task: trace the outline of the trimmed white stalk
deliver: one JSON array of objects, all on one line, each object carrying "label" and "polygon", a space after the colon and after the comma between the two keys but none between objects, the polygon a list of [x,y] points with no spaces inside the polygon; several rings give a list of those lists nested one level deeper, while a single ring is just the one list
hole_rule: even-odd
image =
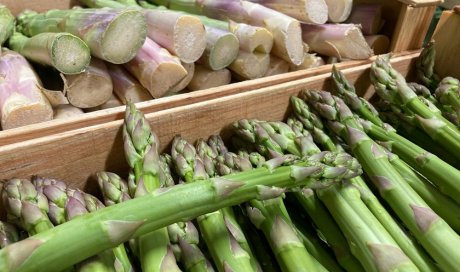
[{"label": "trimmed white stalk", "polygon": [[18,32],[16,32],[9,38],[9,47],[13,50],[18,52],[25,57],[30,60],[37,63],[54,67],[59,71],[65,74],[77,74],[83,72],[89,64],[91,59],[90,50],[83,40],[69,33],[58,33],[46,32],[38,34],[29,38]]},{"label": "trimmed white stalk", "polygon": [[185,77],[178,83],[174,86],[168,91],[167,95],[171,95],[180,92],[185,89],[190,82],[193,78],[195,71],[195,64],[193,63],[188,63],[190,64],[184,63],[182,63],[182,66],[186,69],[187,73],[187,76]]},{"label": "trimmed white stalk", "polygon": [[345,22],[350,15],[352,10],[353,4],[353,0],[325,0],[326,3],[328,7],[329,19],[330,22],[337,23]]},{"label": "trimmed white stalk", "polygon": [[60,105],[54,108],[54,115],[53,119],[64,119],[77,116],[84,114],[84,111],[81,109],[71,105]]},{"label": "trimmed white stalk", "polygon": [[164,95],[167,91],[181,80],[187,75],[187,72],[181,64],[179,59],[173,56],[165,49],[161,47],[151,39],[147,38],[144,44],[134,59],[124,65],[130,73],[136,77],[139,81],[150,93],[154,98],[158,98]]},{"label": "trimmed white stalk", "polygon": [[328,7],[325,0],[292,0],[288,1],[284,0],[248,0],[252,2],[261,4],[269,8],[273,9],[306,23],[323,24],[327,22],[328,18]]},{"label": "trimmed white stalk", "polygon": [[237,75],[239,79],[243,80],[259,78],[264,76],[269,68],[270,62],[270,55],[263,53],[249,53],[245,51],[240,50],[238,55],[234,62],[228,68],[233,71]]},{"label": "trimmed white stalk", "polygon": [[295,71],[313,68],[321,66],[326,64],[324,60],[320,57],[315,54],[305,53],[304,62],[300,65],[296,66],[291,64],[289,70],[290,71]]},{"label": "trimmed white stalk", "polygon": [[161,9],[146,9],[144,12],[148,26],[148,37],[167,50],[178,57],[183,63],[192,63],[198,60],[202,55],[206,46],[206,32],[204,27],[199,18],[179,12]]},{"label": "trimmed white stalk", "polygon": [[98,106],[106,102],[111,96],[113,92],[113,87],[111,79],[104,61],[93,57],[87,69],[82,73],[75,75],[66,75],[60,74],[64,82],[64,92],[70,104],[80,108],[89,108]]},{"label": "trimmed white stalk", "polygon": [[224,85],[231,83],[231,72],[227,69],[223,69],[216,71],[211,70],[204,67],[200,65],[195,65],[195,72],[193,77],[191,81],[187,87],[190,91],[194,91],[201,90]]},{"label": "trimmed white stalk", "polygon": [[388,53],[390,44],[390,40],[387,36],[383,35],[371,35],[369,36],[365,36],[365,40],[376,55]]},{"label": "trimmed white stalk", "polygon": [[349,23],[358,24],[356,25],[361,25],[361,30],[364,35],[374,35],[378,33],[381,29],[383,27],[382,12],[383,7],[382,4],[378,4],[372,3],[374,4],[363,4],[355,5],[347,21]]},{"label": "trimmed white stalk", "polygon": [[122,66],[108,63],[107,64],[108,71],[112,81],[114,94],[118,97],[123,104],[127,104],[127,101],[130,101],[134,103],[145,101],[153,99],[148,90],[143,87],[140,83],[125,70]]},{"label": "trimmed white stalk", "polygon": [[373,55],[372,50],[367,43],[359,27],[352,24],[334,24],[314,25],[302,24],[302,38],[310,47],[312,51],[328,56],[336,57],[342,59],[366,59]]},{"label": "trimmed white stalk", "polygon": [[45,121],[51,120],[53,116],[53,111],[51,106],[48,101],[41,92],[41,82],[25,58],[16,52],[3,48],[1,52],[0,61],[0,102],[1,124],[4,130]]},{"label": "trimmed white stalk", "polygon": [[18,30],[28,36],[33,36],[45,32],[69,32],[81,38],[89,46],[92,55],[110,62],[119,64],[126,62],[132,59],[143,44],[147,34],[147,26],[144,15],[140,10],[132,9],[110,9],[106,8],[94,9],[88,9],[76,8],[78,9],[60,10],[55,9],[49,10],[45,13],[38,13],[28,10],[25,11],[18,16]]},{"label": "trimmed white stalk", "polygon": [[198,63],[203,65],[208,68],[212,70],[219,70],[224,68],[230,65],[234,61],[238,54],[239,50],[239,42],[236,36],[232,33],[227,30],[222,29],[209,26],[206,26],[206,48]]},{"label": "trimmed white stalk", "polygon": [[270,56],[270,62],[269,67],[267,71],[264,76],[270,76],[279,74],[286,73],[289,71],[290,63],[287,62],[281,59],[274,56]]}]

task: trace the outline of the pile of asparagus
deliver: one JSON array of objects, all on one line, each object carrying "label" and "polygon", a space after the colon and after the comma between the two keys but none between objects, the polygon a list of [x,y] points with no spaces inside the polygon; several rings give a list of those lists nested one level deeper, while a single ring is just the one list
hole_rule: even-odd
[{"label": "pile of asparagus", "polygon": [[381,5],[357,5],[352,11],[352,0],[333,1],[317,0],[288,1],[242,1],[238,0],[190,1],[174,0],[168,1],[152,0],[148,2],[131,0],[79,0],[85,8],[76,7],[69,10],[51,10],[41,14],[27,9],[15,18],[5,6],[0,6],[0,43],[8,47],[2,49],[0,60],[0,73],[6,75],[0,86],[1,129],[7,129],[49,120],[79,115],[86,111],[91,111],[123,105],[130,101],[135,103],[178,93],[210,88],[228,84],[233,80],[251,79],[319,66],[326,62],[317,54],[341,59],[366,59],[372,55],[372,48],[379,52],[383,36],[376,35],[382,26]]},{"label": "pile of asparagus", "polygon": [[[430,44],[422,53],[417,63],[418,81],[435,90],[433,95],[420,84],[406,82],[403,76],[392,68],[386,55],[379,57],[371,66],[371,80],[381,100],[375,104],[386,109],[379,112],[372,104],[357,95],[354,88],[339,70],[334,69],[332,75],[336,96],[324,91],[306,90],[291,99],[292,112],[286,122],[243,119],[232,123],[233,134],[227,146],[218,134],[199,140],[193,145],[179,135],[173,139],[170,154],[160,154],[158,138],[141,112],[131,102],[127,106],[123,129],[124,152],[130,170],[126,180],[114,173],[98,172],[97,178],[104,204],[94,197],[57,180],[39,177],[10,180],[3,184],[2,196],[8,222],[1,225],[0,271],[52,271],[96,269],[102,271],[420,271],[454,271],[460,267],[460,253],[457,249],[460,242],[460,175],[456,148],[460,135],[457,125],[448,121],[458,109],[455,100],[459,93],[458,81],[451,78],[440,80],[433,69],[434,50]],[[386,119],[404,122],[394,128],[387,123]]]}]

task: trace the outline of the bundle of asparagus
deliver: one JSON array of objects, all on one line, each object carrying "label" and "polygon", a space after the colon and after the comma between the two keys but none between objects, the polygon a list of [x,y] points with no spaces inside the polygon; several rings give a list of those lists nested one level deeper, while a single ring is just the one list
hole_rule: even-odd
[{"label": "bundle of asparagus", "polygon": [[[158,154],[159,141],[144,116],[131,103],[127,108],[123,132],[126,158],[131,169],[127,185],[117,174],[102,172],[97,175],[107,206],[51,228],[66,206],[55,201],[63,194],[44,194],[53,201],[46,205],[40,194],[28,189],[29,198],[17,193],[21,186],[15,179],[4,190],[3,198],[9,209],[11,223],[26,230],[33,236],[18,242],[13,227],[5,228],[6,245],[0,252],[0,269],[11,271],[38,269],[62,270],[135,238],[130,244],[134,254],[122,254],[130,264],[138,257],[143,270],[174,271],[181,269],[188,271],[212,271],[214,265],[218,271],[256,271],[279,266],[282,271],[395,271],[454,271],[459,265],[460,256],[456,248],[460,240],[460,205],[458,201],[460,172],[453,166],[402,136],[382,119],[390,114],[389,110],[380,114],[372,104],[357,95],[353,86],[340,71],[334,68],[332,75],[336,96],[324,91],[305,90],[299,97],[291,97],[292,114],[285,123],[248,119],[233,122],[232,146],[227,146],[219,136],[211,136],[207,141],[199,140],[195,147],[179,136],[173,139],[171,156]],[[386,100],[386,107],[414,127],[412,132],[421,143],[440,144],[433,151],[446,151],[440,139],[454,143],[457,127],[443,117],[443,110],[435,107],[433,103],[453,107],[458,84],[456,80],[450,78],[440,81],[437,93],[432,94],[420,85],[407,83],[390,65],[387,59],[379,57],[371,67],[371,78],[379,95]],[[435,119],[430,124],[440,124],[437,129],[427,126],[426,118]],[[56,252],[63,244],[72,245]],[[357,159],[343,151],[348,149]],[[411,88],[424,95],[417,96]],[[429,61],[423,60],[425,70]],[[436,102],[439,96],[445,102]],[[148,242],[154,236],[156,243]],[[96,201],[90,207],[95,210]]]}]

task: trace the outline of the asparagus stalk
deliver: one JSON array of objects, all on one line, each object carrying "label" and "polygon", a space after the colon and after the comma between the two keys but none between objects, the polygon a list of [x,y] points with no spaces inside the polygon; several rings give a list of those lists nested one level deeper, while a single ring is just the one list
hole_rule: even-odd
[{"label": "asparagus stalk", "polygon": [[149,92],[121,66],[107,63],[107,69],[109,73],[110,77],[112,81],[113,89],[114,94],[125,104],[129,102],[135,103],[149,100],[153,99]]},{"label": "asparagus stalk", "polygon": [[2,196],[3,204],[6,208],[8,221],[12,222],[28,232],[30,236],[51,229],[53,225],[48,217],[47,213],[49,209],[48,203],[45,196],[41,192],[37,191],[29,180],[23,179],[10,179],[3,185]]},{"label": "asparagus stalk", "polygon": [[88,68],[82,73],[74,75],[61,75],[64,82],[64,91],[69,103],[76,107],[83,108],[85,109],[99,106],[107,102],[111,98],[113,91],[113,84],[106,65],[102,60],[96,58],[92,58]]},{"label": "asparagus stalk", "polygon": [[325,63],[323,59],[315,54],[311,54],[307,52],[304,55],[304,61],[299,65],[292,65],[291,63],[289,70],[292,71],[296,71],[300,70],[313,68],[325,65]]},{"label": "asparagus stalk", "polygon": [[208,68],[214,70],[219,70],[224,68],[230,65],[234,61],[238,54],[239,50],[239,42],[236,36],[231,32],[210,26],[206,26],[206,48],[203,54],[198,62]]},{"label": "asparagus stalk", "polygon": [[327,23],[328,18],[328,7],[324,0],[297,0],[288,2],[280,0],[251,0],[251,2],[258,3],[292,17],[306,23],[319,24]]},{"label": "asparagus stalk", "polygon": [[70,105],[60,105],[54,108],[54,112],[53,119],[64,119],[77,116],[84,114],[83,110],[74,106]]},{"label": "asparagus stalk", "polygon": [[[45,13],[38,13],[31,11],[25,11],[18,16],[18,30],[28,36],[33,36],[45,32],[68,32],[81,38],[89,47],[92,55],[107,61],[118,64],[127,62],[133,58],[144,42],[147,34],[147,27],[144,16],[141,11],[132,9],[71,9],[69,10],[50,10]],[[126,25],[131,26],[126,29]]]},{"label": "asparagus stalk", "polygon": [[[405,111],[413,113],[417,121],[432,139],[444,146],[447,150],[452,149],[455,153],[460,152],[460,131],[456,126],[444,118],[439,111],[432,110],[434,106],[427,106],[410,88],[402,75],[392,68],[388,61],[381,57],[378,57],[371,67],[371,79],[379,96],[383,99],[397,106]],[[460,153],[459,154],[456,158],[460,158]]]},{"label": "asparagus stalk", "polygon": [[329,271],[343,271],[337,261],[333,256],[333,253],[326,243],[319,238],[316,233],[312,226],[308,226],[305,222],[305,220],[309,220],[301,216],[300,211],[296,210],[294,207],[288,206],[288,210],[292,211],[290,214],[293,221],[294,226],[296,227],[297,233],[301,239],[308,252]]},{"label": "asparagus stalk", "polygon": [[[0,271],[36,270],[59,271],[101,251],[110,248],[127,240],[166,226],[186,218],[194,218],[200,215],[212,212],[225,207],[239,204],[255,198],[263,199],[263,196],[267,197],[267,189],[271,187],[286,188],[317,186],[321,183],[327,181],[327,173],[338,168],[327,164],[318,164],[313,158],[291,166],[283,166],[271,170],[265,167],[221,177],[192,182],[193,183],[174,186],[166,190],[155,191],[148,195],[102,209],[89,215],[84,215],[53,229],[6,247],[0,251]],[[356,165],[350,171],[359,175],[360,165]],[[159,207],[163,209],[145,209],[145,207]]]},{"label": "asparagus stalk", "polygon": [[144,8],[142,11],[145,17],[147,25],[147,36],[162,47],[166,49],[172,54],[176,56],[184,63],[192,63],[198,60],[204,50],[206,45],[205,30],[203,25],[198,18],[179,12],[169,10],[140,1],[139,5],[136,1],[129,1],[95,0],[79,0],[88,6],[95,8],[109,7],[114,8],[133,7],[133,8],[141,6]]},{"label": "asparagus stalk", "polygon": [[351,0],[325,0],[326,3],[328,7],[328,13],[329,21],[335,23],[340,23],[346,21],[348,17],[349,17],[352,10],[353,5],[353,1]]},{"label": "asparagus stalk", "polygon": [[[391,215],[380,202],[361,177],[356,177],[350,180],[352,185],[359,189],[361,199],[373,214],[390,234],[404,252],[417,266],[421,271],[431,271],[432,267],[431,262],[426,260],[429,259],[417,243],[413,241],[394,219]],[[331,151],[336,151],[341,147],[336,145],[332,139],[323,131],[323,126],[322,122],[317,115],[310,111],[306,103],[297,97],[291,97],[291,102],[297,119],[301,121],[305,129],[313,133],[315,141],[319,143],[324,149]],[[347,85],[346,80],[343,84]]]},{"label": "asparagus stalk", "polygon": [[88,47],[80,38],[68,33],[58,33],[46,32],[38,34],[30,38],[27,37],[16,31],[9,40],[9,47],[30,60],[38,63],[51,66],[55,68],[63,74],[77,74],[83,72],[88,66],[90,62],[90,51]]},{"label": "asparagus stalk", "polygon": [[316,25],[302,24],[302,40],[309,45],[310,49],[316,52],[327,56],[336,57],[340,59],[344,58],[349,59],[366,59],[372,56],[373,52],[367,43],[359,27],[353,24],[330,24]]},{"label": "asparagus stalk", "polygon": [[[255,271],[251,266],[249,253],[244,250],[237,242],[232,233],[227,226],[223,211],[220,210],[215,212],[198,217],[197,220],[200,230],[218,270],[223,271],[230,269],[234,271]],[[176,166],[176,170],[180,177],[187,183],[208,178],[207,171],[202,159],[198,156],[194,147],[178,136],[176,136],[173,141],[171,154]]]},{"label": "asparagus stalk", "polygon": [[458,114],[460,111],[460,84],[459,80],[451,77],[447,77],[442,79],[434,93],[435,96],[442,105],[452,108],[452,111]]},{"label": "asparagus stalk", "polygon": [[[168,186],[163,170],[160,165],[160,158],[158,152],[159,144],[159,140],[154,132],[152,132],[148,123],[142,113],[135,108],[134,104],[130,103],[127,106],[123,129],[123,137],[126,160],[131,168],[131,172],[128,185],[129,193],[132,198],[140,197],[148,194],[160,188]],[[139,238],[139,250],[142,269],[146,271],[180,271],[177,265],[170,247],[170,243],[167,228],[161,228],[144,235]]]},{"label": "asparagus stalk", "polygon": [[[404,180],[396,170],[392,167],[382,149],[365,134],[362,127],[342,100],[326,92],[311,92],[304,92],[311,106],[318,110],[321,115],[332,123],[336,130],[350,146],[370,178],[378,189],[380,193],[411,232],[439,265],[442,269],[449,270],[459,265],[459,252],[454,249],[460,238],[444,220],[438,216]],[[341,127],[335,122],[341,122]]]},{"label": "asparagus stalk", "polygon": [[272,33],[274,38],[274,45],[272,49],[273,54],[285,60],[297,65],[301,63],[303,59],[303,55],[300,24],[297,20],[281,13],[258,4],[253,3],[246,1],[235,0],[227,1],[220,0],[203,2],[192,0],[185,1],[181,0],[153,0],[155,4],[163,5],[171,9],[180,10],[196,14],[204,15],[212,18],[221,20],[230,19],[240,23],[244,23],[256,26],[264,27]]},{"label": "asparagus stalk", "polygon": [[384,22],[382,20],[382,11],[383,7],[382,4],[368,3],[370,4],[358,4],[354,6],[349,17],[348,16],[347,22],[359,25],[361,25],[361,30],[364,35],[374,35],[378,33],[382,27]]},{"label": "asparagus stalk", "polygon": [[212,19],[208,17],[204,16],[199,16],[200,20],[207,26],[210,26],[224,30],[229,31],[238,37],[240,49],[247,52],[251,53],[255,52],[269,54],[273,46],[273,34],[266,29],[262,27],[253,26],[248,24],[242,23],[238,23],[231,20],[224,21]]},{"label": "asparagus stalk", "polygon": [[51,106],[48,101],[43,95],[41,91],[41,83],[27,61],[19,54],[13,51],[3,48],[1,53],[0,62],[0,73],[5,78],[0,83],[0,101],[1,125],[4,130],[31,124],[47,121],[52,119],[53,113]]},{"label": "asparagus stalk", "polygon": [[187,75],[187,71],[182,66],[178,58],[171,55],[166,49],[162,48],[152,40],[147,38],[143,46],[133,60],[125,64],[125,68],[138,79],[141,84],[147,89],[154,98],[158,98],[164,95],[167,91],[181,80]]},{"label": "asparagus stalk", "polygon": [[270,54],[260,53],[255,52],[253,53],[249,53],[245,51],[240,50],[237,57],[233,62],[228,68],[234,72],[237,76],[243,80],[259,78],[265,75],[269,68],[270,62]]},{"label": "asparagus stalk", "polygon": [[231,74],[229,70],[224,68],[220,70],[214,71],[206,68],[200,65],[195,65],[195,71],[192,79],[187,86],[188,90],[194,91],[206,89],[226,85],[231,82]]},{"label": "asparagus stalk", "polygon": [[0,248],[3,248],[18,241],[19,241],[19,233],[16,227],[13,225],[9,223],[0,221]]},{"label": "asparagus stalk", "polygon": [[182,63],[182,65],[187,72],[187,74],[184,78],[171,88],[168,92],[168,94],[175,94],[185,89],[189,84],[192,80],[195,73],[195,64],[193,63],[188,64],[186,63]]},{"label": "asparagus stalk", "polygon": [[367,121],[361,120],[364,130],[373,138],[377,140],[386,142],[391,141],[392,143],[392,151],[399,156],[412,167],[426,177],[437,186],[440,191],[449,196],[458,203],[459,189],[457,185],[460,179],[460,172],[454,167],[406,139],[397,134],[392,131],[387,130],[381,127],[376,126]]},{"label": "asparagus stalk", "polygon": [[4,5],[0,5],[0,46],[12,35],[14,31],[15,21],[15,17],[12,15],[10,10],[5,6]]},{"label": "asparagus stalk", "polygon": [[417,59],[416,64],[416,71],[417,79],[422,83],[428,87],[431,91],[435,91],[440,81],[439,77],[434,69],[436,54],[434,43],[430,42],[425,46],[420,55]]},{"label": "asparagus stalk", "polygon": [[388,156],[389,161],[406,181],[436,213],[446,221],[455,231],[459,232],[460,223],[460,219],[455,211],[460,211],[460,206],[450,198],[438,191],[427,179],[415,172],[403,161],[399,157],[388,150],[384,149]]},{"label": "asparagus stalk", "polygon": [[285,61],[281,59],[274,56],[270,56],[270,62],[269,67],[267,71],[264,76],[264,77],[274,75],[286,73],[289,71],[290,64]]}]

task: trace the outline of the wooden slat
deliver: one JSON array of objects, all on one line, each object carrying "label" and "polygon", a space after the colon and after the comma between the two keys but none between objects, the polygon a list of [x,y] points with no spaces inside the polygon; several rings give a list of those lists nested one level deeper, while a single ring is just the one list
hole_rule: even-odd
[{"label": "wooden slat", "polygon": [[398,0],[398,1],[408,5],[415,7],[431,6],[435,6],[440,4],[444,1],[440,0]]},{"label": "wooden slat", "polygon": [[427,32],[436,7],[437,6],[415,7],[404,5],[401,10],[394,31],[391,41],[391,51],[396,52],[403,50],[408,50],[421,48],[422,44]]},{"label": "wooden slat", "polygon": [[[5,179],[16,177],[27,178],[34,174],[62,179],[73,185],[91,192],[95,191],[94,173],[101,170],[114,171],[125,176],[127,168],[124,157],[121,132],[122,120],[118,120],[107,123],[9,145],[0,147],[0,178]],[[153,129],[159,137],[162,151],[168,150],[172,138],[179,133],[188,140],[193,142],[200,138],[205,138],[212,134],[219,134],[228,135],[228,128],[231,123],[243,118],[257,118],[265,120],[284,120],[288,112],[289,106],[289,96],[298,94],[301,89],[329,89],[329,74],[322,74],[273,86],[227,96],[211,100],[151,113],[146,115]],[[357,90],[361,93],[368,92],[370,84],[368,75],[370,64],[343,70],[348,79],[357,86]],[[404,75],[408,73],[418,53],[392,59],[393,66]]]},{"label": "wooden slat", "polygon": [[439,21],[433,37],[435,42],[436,54],[436,58],[435,67],[437,72],[441,77],[450,76],[460,78],[460,28],[460,14],[450,11],[444,11]]}]

